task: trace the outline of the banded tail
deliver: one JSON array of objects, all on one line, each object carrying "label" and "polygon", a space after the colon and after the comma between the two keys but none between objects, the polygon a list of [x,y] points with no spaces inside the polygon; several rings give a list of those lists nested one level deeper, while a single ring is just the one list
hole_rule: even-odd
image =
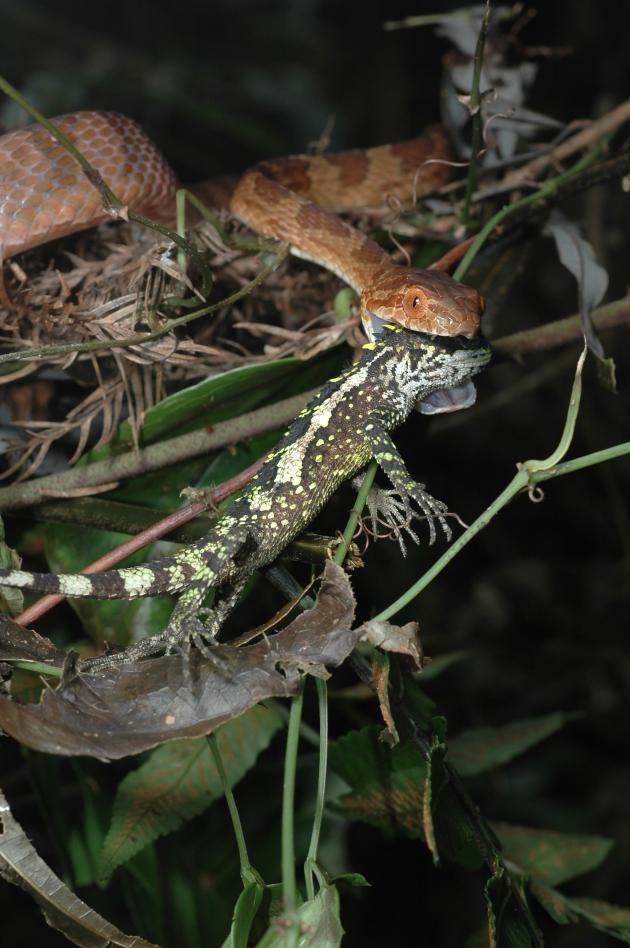
[{"label": "banded tail", "polygon": [[190,580],[206,560],[200,551],[208,546],[208,537],[204,538],[176,553],[147,564],[87,574],[68,574],[36,573],[13,569],[0,569],[0,586],[22,588],[44,593],[53,593],[75,598],[116,599],[132,599],[179,591],[188,585]]}]

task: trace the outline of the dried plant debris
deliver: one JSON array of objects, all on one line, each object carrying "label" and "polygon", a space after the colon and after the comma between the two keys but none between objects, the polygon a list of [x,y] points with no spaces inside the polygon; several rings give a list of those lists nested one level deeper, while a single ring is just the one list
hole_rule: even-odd
[{"label": "dried plant debris", "polygon": [[[116,376],[105,379],[101,376],[100,366],[94,355],[90,354],[97,383],[79,403],[69,411],[63,421],[13,419],[12,425],[16,430],[14,436],[7,438],[6,460],[7,465],[0,475],[0,480],[9,478],[20,481],[34,475],[40,468],[54,444],[62,439],[75,446],[67,463],[72,464],[79,459],[88,445],[96,449],[107,443],[115,432],[121,420],[127,418],[135,447],[139,445],[139,434],[145,411],[157,403],[164,394],[163,375],[160,366],[124,364],[117,353],[112,359],[118,371]],[[10,389],[7,393],[9,402],[13,401]],[[53,392],[49,399],[53,403]]]},{"label": "dried plant debris", "polygon": [[126,935],[93,910],[73,893],[40,857],[20,825],[13,816],[4,794],[0,790],[0,877],[10,883],[17,885],[31,895],[41,910],[47,923],[60,932],[72,943],[87,948],[106,948],[116,946],[123,948],[157,948],[141,937]]},{"label": "dried plant debris", "polygon": [[69,653],[60,650],[47,638],[40,635],[35,630],[27,629],[5,617],[0,617],[0,662],[16,661],[50,665],[54,669],[58,669],[64,666],[69,657]]},{"label": "dried plant debris", "polygon": [[[79,665],[67,661],[64,677],[56,690],[46,689],[40,704],[23,705],[0,696],[0,727],[25,746],[51,753],[115,759],[140,752],[175,738],[203,736],[267,698],[294,695],[304,673],[327,678],[326,666],[339,666],[351,652],[364,629],[352,629],[355,603],[349,580],[343,570],[330,561],[326,565],[316,608],[304,612],[277,634],[239,649],[227,644],[210,648],[207,657],[197,650],[139,662],[130,662],[98,674],[83,673]],[[42,652],[42,645],[29,637],[24,644],[26,658]]]},{"label": "dried plant debris", "polygon": [[[0,302],[0,342],[23,348],[50,344],[122,339],[153,329],[168,317],[179,315],[176,303],[183,298],[201,308],[205,301],[196,283],[178,267],[175,244],[135,224],[119,224],[103,226],[55,245],[32,252],[6,264],[10,304]],[[234,319],[248,322],[277,313],[279,328],[298,329],[307,321],[322,319],[339,279],[317,269],[308,274],[290,274],[285,266],[269,278],[252,297],[242,299]],[[187,368],[193,372],[196,358],[223,369],[265,357],[264,347],[242,345],[236,354],[220,335],[226,328],[223,314],[188,324],[186,333],[174,334],[119,350],[122,358],[145,364],[167,360],[185,377]],[[216,283],[213,301],[238,290],[250,281],[260,268],[259,255],[229,248],[209,222],[194,224],[186,238],[205,258]],[[49,357],[49,364],[68,365],[68,354]],[[73,358],[83,360],[86,356],[79,354]],[[266,358],[275,356],[273,348]],[[270,334],[278,327],[271,325]]]},{"label": "dried plant debris", "polygon": [[362,641],[380,649],[385,652],[396,653],[407,657],[415,671],[422,671],[425,660],[419,634],[419,627],[417,622],[410,622],[401,627],[390,623],[373,620],[369,620],[360,629]]},{"label": "dried plant debris", "polygon": [[[333,275],[313,269],[313,273],[292,273],[285,265],[235,306],[188,323],[185,328],[133,345],[88,352],[50,354],[3,376],[5,402],[15,430],[3,477],[23,479],[36,473],[56,441],[68,439],[76,445],[70,463],[79,458],[87,445],[107,443],[122,418],[127,416],[136,439],[144,412],[162,397],[165,390],[230,368],[293,355],[307,360],[337,341],[344,331],[328,308],[339,282]],[[37,349],[42,346],[119,341],[157,329],[168,319],[190,311],[179,304],[183,297],[193,311],[206,305],[192,279],[178,268],[175,245],[153,232],[132,224],[116,224],[34,251],[6,264],[8,298],[0,302],[0,345],[7,350]],[[187,238],[203,254],[214,276],[213,302],[244,287],[260,270],[260,256],[229,248],[211,223],[203,222],[192,227]],[[54,391],[51,395],[47,413],[40,404],[37,415],[14,411],[12,388],[27,376],[30,387],[38,374],[52,367],[58,379],[68,378],[90,389],[61,422],[55,419]]]}]

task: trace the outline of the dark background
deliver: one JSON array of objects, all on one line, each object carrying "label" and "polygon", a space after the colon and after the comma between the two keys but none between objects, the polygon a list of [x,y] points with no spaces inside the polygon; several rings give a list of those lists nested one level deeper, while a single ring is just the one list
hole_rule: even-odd
[{"label": "dark background", "polygon": [[[452,8],[459,4],[227,0],[212,3],[114,2],[106,3],[0,2],[0,71],[49,116],[82,108],[118,109],[142,121],[185,181],[240,170],[259,158],[300,150],[319,137],[329,116],[334,116],[333,147],[352,147],[405,138],[439,116],[441,59],[448,47],[428,29],[383,33],[382,20]],[[474,791],[486,815],[571,832],[613,836],[618,844],[603,867],[566,889],[628,905],[630,822],[628,609],[630,605],[630,536],[627,500],[630,461],[623,459],[547,484],[542,505],[521,498],[494,521],[404,617],[421,619],[426,651],[434,656],[465,648],[470,655],[428,688],[455,734],[465,727],[500,723],[558,709],[581,712],[581,718]],[[411,419],[397,440],[412,472],[470,521],[512,477],[516,462],[550,452],[563,422],[575,359],[552,351],[516,364],[496,364],[480,383],[480,407],[457,425]],[[452,866],[434,870],[423,845],[389,840],[358,824],[348,835],[348,865],[367,876],[374,888],[343,899],[342,914],[349,946],[403,945],[460,946],[482,917],[477,881]],[[628,96],[629,6],[623,2],[577,2],[533,3],[536,14],[520,35],[524,45],[564,48],[565,54],[542,59],[529,105],[562,121],[597,116]],[[575,284],[556,261],[550,240],[535,241],[523,272],[491,321],[496,336],[576,312]],[[603,391],[592,368],[587,369],[583,409],[572,454],[582,454],[628,439],[628,329],[603,337],[607,351],[618,363],[619,395]],[[626,293],[628,196],[616,184],[596,189],[564,207],[583,227],[610,275],[609,301]],[[395,544],[381,544],[354,580],[359,601],[378,609],[411,583],[434,554],[425,547],[402,563]],[[7,946],[65,943],[43,925],[31,903],[6,885],[0,887],[1,918],[8,920]],[[553,947],[606,945],[611,940],[584,929],[555,928],[539,917]],[[36,806],[17,813],[57,870]],[[345,521],[348,497],[342,496],[324,520],[331,530]],[[20,765],[15,750],[0,746],[0,775]],[[109,908],[113,920],[130,930],[124,907]],[[0,102],[0,120],[13,124],[14,106]]]}]

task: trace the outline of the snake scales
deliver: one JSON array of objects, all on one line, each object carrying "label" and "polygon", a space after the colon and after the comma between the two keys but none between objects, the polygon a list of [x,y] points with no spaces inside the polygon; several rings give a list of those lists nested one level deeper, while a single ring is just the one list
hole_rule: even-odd
[{"label": "snake scales", "polygon": [[[231,211],[260,234],[288,241],[294,254],[312,260],[337,273],[360,294],[362,320],[369,334],[383,321],[396,322],[408,328],[440,335],[473,337],[478,333],[483,301],[477,291],[459,283],[443,272],[396,265],[380,246],[333,213],[338,210],[382,205],[388,197],[407,203],[412,190],[418,196],[435,189],[451,176],[446,162],[428,160],[449,158],[449,148],[444,131],[434,126],[419,137],[403,143],[347,152],[296,156],[263,162],[244,172],[231,197]],[[0,261],[46,242],[109,220],[97,189],[91,184],[73,157],[39,124],[0,136]],[[136,122],[118,113],[87,111],[60,116],[52,121],[82,152],[124,204],[157,220],[172,218],[176,178],[168,163]]]}]

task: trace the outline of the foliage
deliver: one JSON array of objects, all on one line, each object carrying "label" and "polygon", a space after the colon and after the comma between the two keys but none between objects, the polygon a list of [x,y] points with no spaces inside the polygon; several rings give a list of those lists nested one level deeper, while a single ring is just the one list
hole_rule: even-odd
[{"label": "foliage", "polygon": [[[404,561],[396,544],[375,543],[352,578],[358,623],[349,578],[329,570],[315,609],[300,614],[296,600],[284,630],[240,651],[238,666],[188,666],[175,654],[93,687],[66,665],[60,683],[41,672],[60,674],[68,646],[86,651],[107,641],[122,645],[164,627],[171,602],[75,603],[43,626],[54,645],[7,623],[0,631],[0,672],[14,666],[11,701],[0,691],[3,729],[21,742],[21,751],[5,737],[0,767],[9,802],[1,798],[0,877],[27,890],[51,926],[79,945],[314,946],[400,944],[412,920],[428,944],[527,948],[531,946],[630,943],[630,909],[622,906],[628,867],[623,828],[627,815],[627,764],[614,754],[627,734],[625,634],[614,621],[627,605],[628,516],[617,468],[600,464],[627,451],[627,406],[578,369],[569,395],[574,358],[527,355],[527,371],[501,360],[501,346],[483,397],[467,418],[437,419],[420,455],[417,418],[401,434],[405,456],[474,522],[442,557],[412,548]],[[607,336],[605,351],[589,315],[606,291],[624,293],[612,244],[601,241],[605,206],[619,246],[624,233],[611,222],[618,212],[589,185],[585,204],[552,211],[545,228],[567,273],[552,258],[551,241],[534,240],[533,260],[524,263],[498,242],[494,257],[474,245],[458,271],[487,292],[496,336],[526,326],[531,311],[546,322],[577,309],[602,383],[611,387],[628,375],[627,348]],[[349,349],[338,346],[306,362],[293,358],[248,365],[179,387],[146,412],[139,440],[145,445],[209,427],[318,384],[348,361]],[[231,140],[234,168],[253,157],[300,148],[276,128],[196,98],[197,82],[184,57],[172,74],[161,63],[154,82],[143,81],[140,98],[168,100],[217,135],[217,154]],[[157,473],[139,474],[111,492],[111,500],[160,513],[176,506],[181,487],[228,482],[268,449],[278,430],[215,451],[209,460],[179,460]],[[580,179],[601,156],[601,142],[505,204],[501,195],[474,202],[483,164],[467,175],[462,219],[485,239],[498,225],[516,245],[521,231],[538,236],[540,207]],[[1,564],[15,563],[14,545],[31,561],[45,553],[50,569],[73,570],[120,541],[121,533],[78,524],[41,523],[10,521],[10,545],[0,538]],[[374,627],[393,639],[409,630],[385,622],[418,619],[435,660],[418,673],[409,657],[377,650]],[[247,589],[234,625],[248,630],[274,614],[285,623],[283,601],[260,576]],[[445,211],[436,206],[390,226],[395,241],[413,241],[419,262],[426,265],[446,251],[436,228],[423,238],[423,216]],[[509,26],[492,34],[491,84],[505,93],[511,80],[524,96],[530,84],[526,69],[510,71],[498,52],[518,39]],[[477,132],[496,130],[508,160],[514,137],[501,98],[480,94]],[[134,450],[135,427],[123,421],[111,440],[85,455],[82,466]],[[354,534],[350,493],[333,502],[317,526],[331,534]],[[66,93],[31,76],[26,84],[45,112],[65,110],[50,101]],[[460,50],[471,29],[454,16],[439,28]],[[526,137],[541,129],[540,99],[519,117]],[[128,48],[103,41],[102,58],[123,49],[122,73],[137,74]],[[400,94],[392,61],[384,52],[390,103]],[[555,65],[542,90],[553,96],[568,64]],[[351,661],[334,672],[327,702],[323,665],[338,666],[355,646]],[[262,89],[261,74],[243,63],[244,85]],[[565,3],[561,40],[581,14]],[[286,707],[277,700],[295,693],[285,748]],[[160,541],[133,560],[155,559],[167,546]],[[242,345],[241,312],[227,331]],[[530,504],[547,481],[548,501],[539,509]],[[429,37],[415,32],[408,63]],[[312,569],[292,562],[291,568],[306,584]],[[378,49],[367,65],[376,70],[383,48],[379,20]],[[588,242],[573,218],[589,214]],[[351,304],[339,295],[339,320],[351,316]],[[338,60],[355,56],[345,34]],[[23,605],[13,593],[4,606],[15,614]],[[476,46],[482,10],[471,13]],[[516,462],[519,470],[508,486],[504,472]],[[444,82],[462,79],[456,62]],[[438,70],[428,59],[425,80]]]}]

